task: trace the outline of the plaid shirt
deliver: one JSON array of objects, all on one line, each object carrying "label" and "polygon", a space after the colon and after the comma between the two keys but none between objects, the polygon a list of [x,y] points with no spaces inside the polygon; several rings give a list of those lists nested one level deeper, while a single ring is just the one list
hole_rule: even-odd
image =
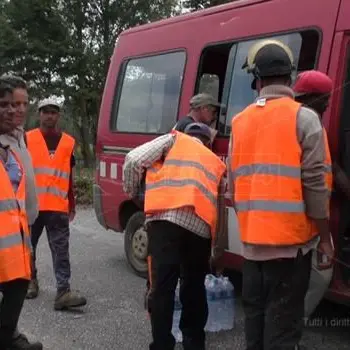
[{"label": "plaid shirt", "polygon": [[[166,134],[140,146],[129,152],[126,156],[123,168],[123,181],[124,191],[132,198],[136,197],[145,170],[149,168],[155,162],[165,156],[174,144],[175,140],[175,135],[170,134]],[[189,207],[183,207],[185,208],[164,211],[156,214],[148,215],[145,223],[156,220],[165,220],[174,223],[204,238],[211,238],[210,226],[197,216],[193,208]]]}]

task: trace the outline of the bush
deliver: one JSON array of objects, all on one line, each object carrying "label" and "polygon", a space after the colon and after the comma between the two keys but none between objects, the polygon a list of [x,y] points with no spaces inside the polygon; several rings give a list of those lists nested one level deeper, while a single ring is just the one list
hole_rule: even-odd
[{"label": "bush", "polygon": [[80,169],[76,171],[75,176],[75,188],[76,204],[85,206],[94,204],[93,203],[93,186],[94,180],[93,171],[90,169]]}]

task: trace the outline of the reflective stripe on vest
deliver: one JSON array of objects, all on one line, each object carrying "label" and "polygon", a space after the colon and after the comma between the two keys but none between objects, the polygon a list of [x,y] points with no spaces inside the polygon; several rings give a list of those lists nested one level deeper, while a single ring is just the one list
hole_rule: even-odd
[{"label": "reflective stripe on vest", "polygon": [[301,105],[291,99],[286,97],[267,101],[264,106],[251,105],[238,115],[232,119],[232,137],[231,172],[234,183],[234,201],[238,214],[242,242],[258,245],[289,246],[303,244],[311,240],[317,233],[314,223],[307,217],[302,188],[301,173],[301,151],[296,132],[297,114]]},{"label": "reflective stripe on vest", "polygon": [[0,252],[0,283],[8,282],[17,279],[30,279],[31,272],[30,265],[30,258],[31,244],[27,219],[27,215],[25,209],[25,176],[19,159],[14,152],[12,152],[17,162],[22,170],[22,175],[17,192],[15,194],[8,175],[1,161],[0,164],[0,178],[2,189],[0,192]]},{"label": "reflective stripe on vest", "polygon": [[23,243],[29,250],[31,247],[31,241],[29,237],[27,236],[22,237],[22,235],[20,231],[15,233],[11,233],[4,237],[0,237],[0,250],[2,249],[6,249],[19,245]]},{"label": "reflective stripe on vest", "polygon": [[0,200],[0,212],[5,212],[10,210],[14,210],[18,209],[18,206],[21,210],[25,210],[25,202],[24,200],[8,199],[3,199],[5,200]]},{"label": "reflective stripe on vest", "polygon": [[60,177],[64,179],[68,179],[69,180],[70,173],[69,172],[65,172],[58,169],[47,168],[43,167],[41,168],[39,167],[34,169],[34,173],[37,175],[39,174],[43,175],[47,175],[51,176]]},{"label": "reflective stripe on vest", "polygon": [[191,137],[179,132],[173,132],[176,136],[175,142],[165,159],[163,163],[157,162],[147,171],[146,180],[145,213],[152,214],[163,211],[185,207],[193,207],[197,215],[210,226],[213,238],[215,236],[217,217],[217,204],[218,188],[221,178],[225,171],[225,164],[216,155],[203,145],[199,143]]},{"label": "reflective stripe on vest", "polygon": [[53,156],[50,156],[44,137],[39,129],[35,129],[27,132],[27,138],[28,148],[32,157],[37,188],[37,192],[39,199],[39,210],[43,211],[47,211],[51,210],[56,211],[68,212],[69,205],[68,200],[68,194],[71,169],[71,156],[74,149],[75,140],[67,134],[63,133],[56,150]]}]

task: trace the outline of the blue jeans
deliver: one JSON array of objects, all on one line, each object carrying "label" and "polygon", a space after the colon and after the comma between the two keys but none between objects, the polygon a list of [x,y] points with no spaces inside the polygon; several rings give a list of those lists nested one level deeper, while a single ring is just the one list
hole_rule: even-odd
[{"label": "blue jeans", "polygon": [[45,226],[52,257],[58,293],[70,289],[70,278],[71,274],[69,252],[69,238],[70,234],[69,225],[69,218],[68,214],[62,212],[46,211],[40,211],[37,219],[31,228],[31,239],[33,250],[32,258],[33,263],[32,268],[32,277],[34,280],[37,276],[36,259],[36,250],[39,239]]}]

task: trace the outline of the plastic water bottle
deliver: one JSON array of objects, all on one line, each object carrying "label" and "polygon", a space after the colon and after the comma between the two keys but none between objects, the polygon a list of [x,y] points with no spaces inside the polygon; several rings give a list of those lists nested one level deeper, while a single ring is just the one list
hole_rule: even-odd
[{"label": "plastic water bottle", "polygon": [[205,327],[205,331],[207,331],[211,332],[212,330],[214,317],[213,316],[213,312],[216,310],[213,310],[213,305],[212,303],[215,298],[214,292],[213,289],[213,282],[212,282],[215,277],[212,275],[207,275],[205,279],[205,283],[206,293],[208,308],[208,317],[207,322]]},{"label": "plastic water bottle", "polygon": [[233,286],[227,277],[216,277],[212,275],[207,275],[205,282],[206,289],[209,314],[207,323],[205,327],[205,331],[212,332],[217,332],[223,330],[229,330],[233,328],[234,324],[234,288]]},{"label": "plastic water bottle", "polygon": [[224,294],[223,297],[223,306],[224,306],[222,322],[222,329],[225,330],[229,330],[233,329],[234,325],[234,287],[228,278],[229,277],[224,277],[222,283],[222,289]]},{"label": "plastic water bottle", "polygon": [[211,332],[218,332],[221,328],[221,320],[222,316],[220,312],[221,288],[219,281],[219,279],[214,276],[208,280],[207,293],[207,297],[209,313],[208,321],[205,330]]},{"label": "plastic water bottle", "polygon": [[179,327],[181,315],[182,306],[180,300],[179,291],[180,293],[180,287],[179,282],[178,282],[175,293],[174,308],[173,318],[172,333],[175,338],[176,342],[180,343],[181,341],[182,343],[182,333]]}]

